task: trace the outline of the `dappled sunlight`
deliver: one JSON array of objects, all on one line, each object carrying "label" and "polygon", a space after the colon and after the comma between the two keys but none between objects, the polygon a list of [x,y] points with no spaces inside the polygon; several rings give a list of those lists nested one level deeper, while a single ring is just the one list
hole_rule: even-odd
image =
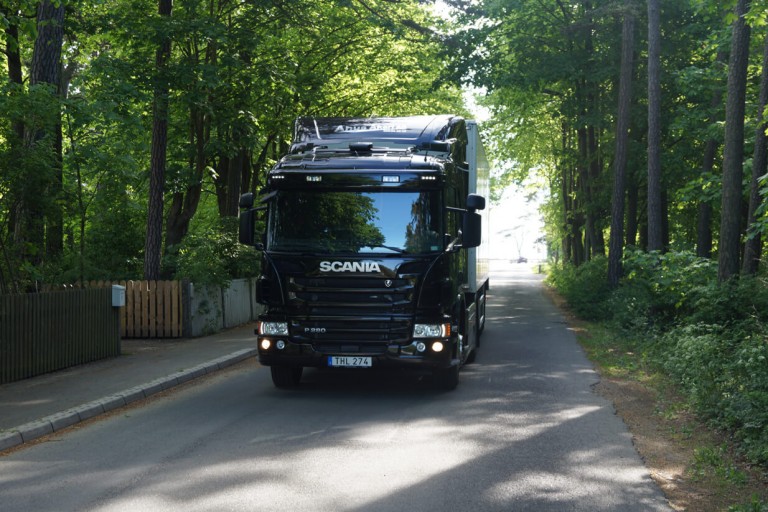
[{"label": "dappled sunlight", "polygon": [[[459,389],[448,393],[434,389],[429,376],[403,372],[306,370],[300,387],[289,392],[272,389],[266,367],[242,373],[208,386],[203,386],[67,435],[61,443],[48,443],[21,451],[13,462],[0,460],[0,492],[31,510],[52,509],[45,500],[65,488],[77,488],[88,501],[56,502],[56,509],[102,512],[181,510],[188,512],[218,510],[323,511],[455,511],[668,510],[635,453],[629,435],[610,403],[592,393],[591,386],[599,379],[564,324],[537,286],[497,286],[489,297],[488,318],[476,362],[461,369]],[[46,467],[42,454],[43,446],[57,462]],[[119,446],[129,433],[135,445]]]},{"label": "dappled sunlight", "polygon": [[[139,466],[97,474],[82,474],[81,484],[91,481],[111,481],[124,490],[104,505],[93,509],[101,511],[180,509],[187,511],[221,510],[248,507],[275,510],[399,510],[396,503],[413,503],[420,510],[439,510],[439,501],[432,506],[426,493],[453,485],[463,486],[461,474],[485,465],[493,466],[496,477],[479,490],[473,501],[480,510],[488,507],[499,510],[514,504],[566,504],[587,496],[594,500],[594,485],[608,494],[617,481],[630,485],[639,476],[620,467],[599,468],[606,447],[596,444],[567,453],[564,461],[548,460],[529,447],[553,441],[571,430],[568,424],[596,412],[596,406],[581,406],[543,415],[506,413],[488,416],[489,411],[504,403],[487,399],[473,402],[473,406],[489,420],[482,423],[468,420],[463,410],[453,418],[432,418],[432,405],[425,403],[420,415],[407,422],[366,422],[338,425],[322,432],[314,431],[301,438],[289,433],[282,440],[297,444],[289,451],[271,449],[272,441],[262,441],[243,448],[238,458],[203,464],[191,470],[183,468],[182,461],[191,456],[203,456],[207,453],[174,453],[159,469]],[[609,509],[609,501],[603,506],[596,504],[594,510]],[[157,480],[159,470],[166,478]]]}]

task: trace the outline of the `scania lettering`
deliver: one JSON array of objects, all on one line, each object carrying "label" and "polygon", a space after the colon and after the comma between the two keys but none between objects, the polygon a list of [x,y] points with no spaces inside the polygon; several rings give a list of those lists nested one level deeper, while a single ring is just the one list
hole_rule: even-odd
[{"label": "scania lettering", "polygon": [[352,261],[344,261],[346,262],[338,261],[322,261],[320,264],[320,271],[325,272],[379,272],[381,271],[378,263],[369,261],[362,262]]},{"label": "scania lettering", "polygon": [[257,281],[256,298],[263,307],[256,332],[259,361],[270,368],[273,382],[279,388],[296,387],[306,367],[347,369],[402,368],[429,373],[438,387],[451,390],[459,384],[459,368],[475,359],[485,321],[488,280],[486,199],[489,186],[489,171],[476,122],[450,115],[389,118],[298,118],[290,151],[270,170],[260,194],[244,194],[240,201],[240,241],[261,251],[261,273]]}]

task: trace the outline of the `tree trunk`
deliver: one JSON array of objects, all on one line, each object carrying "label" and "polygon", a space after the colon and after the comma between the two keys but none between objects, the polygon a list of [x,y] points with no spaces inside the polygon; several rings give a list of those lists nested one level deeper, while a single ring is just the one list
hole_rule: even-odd
[{"label": "tree trunk", "polygon": [[[713,207],[711,203],[704,199],[699,202],[697,209],[697,239],[696,248],[697,256],[711,259],[713,244],[712,227]],[[703,176],[707,176],[712,173],[719,143],[716,139],[713,138],[708,140],[705,146],[701,172]],[[718,89],[712,97],[710,108],[714,111],[722,104],[722,92]],[[723,50],[717,53],[716,61],[716,65],[727,65],[727,54]],[[716,122],[715,118],[711,117],[708,121],[708,126]]]},{"label": "tree trunk", "polygon": [[[17,25],[11,24],[6,29],[6,42],[5,53],[7,57],[8,75],[9,80],[15,87],[8,92],[12,95],[14,90],[19,90],[23,83],[23,71],[19,45],[18,44],[19,34]],[[9,154],[20,154],[24,139],[24,122],[18,118],[9,119],[13,136],[8,142],[11,149]],[[16,234],[20,232],[18,205],[21,198],[15,196],[11,198],[8,208],[7,230],[17,242]],[[10,259],[6,258],[8,262],[8,273],[12,272]],[[0,12],[8,18],[8,14],[3,7]],[[8,254],[5,250],[4,254]]]},{"label": "tree trunk", "polygon": [[660,251],[664,250],[661,187],[661,119],[660,34],[660,9],[658,0],[648,0],[647,6],[648,10],[648,203],[648,251]]},{"label": "tree trunk", "polygon": [[241,193],[243,184],[248,182],[250,168],[247,149],[240,149],[235,156],[231,158],[224,156],[220,158],[217,168],[217,176],[214,181],[217,197],[217,203],[220,217],[237,217],[239,210],[239,197]]},{"label": "tree trunk", "polygon": [[627,190],[627,201],[625,245],[629,247],[636,247],[638,244],[637,238],[638,234],[639,189],[635,179],[630,177],[628,181]]},{"label": "tree trunk", "polygon": [[[605,213],[604,205],[596,204],[593,191],[590,197],[590,201],[593,205],[591,212],[592,233],[593,237],[591,244],[593,256],[605,256],[606,251],[604,235],[601,221]],[[597,130],[595,126],[588,127],[588,148],[590,156],[590,171],[589,169],[590,181],[593,184],[597,184],[600,178],[602,169],[602,163],[600,157]]]},{"label": "tree trunk", "polygon": [[210,117],[201,109],[194,106],[190,109],[190,142],[194,150],[189,162],[192,177],[185,190],[174,193],[166,224],[166,250],[171,250],[179,245],[188,232],[190,223],[197,210],[201,196],[203,176],[208,163],[205,151],[206,144],[210,138]]},{"label": "tree trunk", "polygon": [[759,232],[750,232],[750,228],[755,224],[757,216],[756,212],[762,201],[759,188],[759,178],[765,174],[768,161],[767,153],[768,139],[765,132],[768,127],[768,122],[766,122],[765,109],[768,102],[768,36],[765,38],[759,98],[758,120],[755,135],[755,142],[753,156],[747,226],[748,228],[747,239],[745,243],[744,257],[742,269],[742,274],[753,275],[757,273],[761,256],[762,238]]},{"label": "tree trunk", "polygon": [[[562,242],[563,250],[563,259],[564,263],[572,263],[572,255],[571,232],[570,226],[571,224],[571,193],[570,178],[571,174],[570,163],[565,160],[565,155],[560,162],[561,172],[561,192],[563,208],[563,238]],[[563,155],[567,153],[569,142],[569,130],[566,122],[562,121],[562,127],[561,140],[562,146],[561,148]]]},{"label": "tree trunk", "polygon": [[[37,127],[25,128],[24,144],[29,150],[39,145],[39,149],[46,153],[50,168],[46,169],[34,169],[35,176],[27,176],[19,203],[16,236],[16,243],[25,248],[22,257],[34,266],[42,263],[46,248],[46,219],[49,223],[50,248],[56,253],[61,249],[61,210],[57,185],[60,181],[61,172],[61,121],[59,113],[56,119],[43,128]],[[29,79],[30,86],[47,84],[54,88],[53,100],[57,100],[60,83],[61,56],[63,39],[63,28],[65,9],[63,2],[54,3],[48,0],[44,0],[38,5],[37,18],[37,36],[35,40]]]},{"label": "tree trunk", "polygon": [[[594,239],[594,225],[592,212],[591,189],[588,166],[590,157],[588,149],[587,138],[587,127],[582,127],[577,130],[578,151],[580,156],[577,166],[578,178],[578,196],[583,207],[584,245],[584,260],[587,261],[591,258],[593,248],[592,243]],[[589,115],[584,110],[583,115]]]},{"label": "tree trunk", "polygon": [[750,28],[746,23],[745,16],[749,9],[749,0],[738,0],[735,13],[736,19],[733,24],[733,29],[728,77],[723,172],[721,217],[719,246],[718,279],[723,282],[738,274],[739,270],[740,237],[743,169],[744,131],[746,80],[749,48]]},{"label": "tree trunk", "polygon": [[[170,36],[162,36],[156,54],[156,65],[157,81],[154,93],[153,112],[153,127],[151,149],[149,197],[144,266],[144,280],[155,280],[160,278],[161,268],[164,198],[166,159],[168,131],[169,101],[169,87],[166,75],[167,66],[170,58],[172,42]],[[159,16],[169,19],[172,13],[172,0],[159,0],[158,9]]]},{"label": "tree trunk", "polygon": [[614,161],[614,179],[611,206],[611,226],[609,242],[608,279],[611,286],[617,287],[622,273],[621,262],[623,254],[623,235],[627,161],[628,151],[632,77],[634,44],[634,29],[635,19],[628,4],[624,14],[622,33],[622,51],[620,72],[619,95],[616,134],[616,153]]},{"label": "tree trunk", "polygon": [[[699,203],[697,209],[697,241],[696,248],[697,256],[711,259],[713,242],[711,222],[712,222],[713,210],[712,205],[707,201],[703,199]],[[707,174],[711,173],[714,165],[715,156],[717,151],[718,143],[715,139],[711,139],[706,142],[703,161],[702,173]]]},{"label": "tree trunk", "polygon": [[[8,42],[6,45],[5,53],[7,57],[8,76],[11,83],[19,86],[23,84],[23,71],[20,51],[18,43],[19,35],[17,25],[9,25],[6,31],[6,39]],[[19,120],[12,120],[12,130],[18,139],[17,143],[20,144],[24,137],[24,124]],[[12,45],[12,41],[17,43]]]}]

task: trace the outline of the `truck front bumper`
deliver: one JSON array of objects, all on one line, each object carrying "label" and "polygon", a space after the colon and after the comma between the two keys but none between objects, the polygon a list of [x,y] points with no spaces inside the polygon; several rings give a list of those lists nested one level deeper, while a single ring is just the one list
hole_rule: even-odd
[{"label": "truck front bumper", "polygon": [[352,350],[344,350],[343,346],[338,350],[320,350],[307,343],[296,343],[286,340],[259,336],[258,341],[259,362],[267,366],[278,365],[312,367],[332,367],[331,357],[340,357],[360,359],[370,362],[370,366],[374,368],[395,367],[419,369],[448,368],[459,364],[459,360],[455,358],[454,341],[450,338],[418,340],[406,345],[394,344],[368,351],[363,347],[356,347]]}]

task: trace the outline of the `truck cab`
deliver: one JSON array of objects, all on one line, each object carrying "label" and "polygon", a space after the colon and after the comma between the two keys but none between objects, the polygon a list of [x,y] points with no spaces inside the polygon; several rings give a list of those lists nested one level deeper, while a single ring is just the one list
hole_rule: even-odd
[{"label": "truck cab", "polygon": [[[257,300],[265,307],[256,332],[260,363],[270,367],[274,384],[282,389],[299,385],[304,367],[355,368],[407,368],[431,373],[438,388],[455,389],[461,366],[474,358],[484,322],[485,298],[488,287],[487,266],[478,265],[478,248],[482,243],[484,196],[478,193],[477,150],[469,141],[472,134],[463,118],[452,116],[419,116],[403,118],[301,118],[297,120],[292,148],[269,173],[260,198],[248,193],[241,196],[240,241],[262,251],[261,274],[257,281]],[[263,220],[264,232],[254,232],[258,215]],[[480,180],[487,181],[487,164]]]}]

